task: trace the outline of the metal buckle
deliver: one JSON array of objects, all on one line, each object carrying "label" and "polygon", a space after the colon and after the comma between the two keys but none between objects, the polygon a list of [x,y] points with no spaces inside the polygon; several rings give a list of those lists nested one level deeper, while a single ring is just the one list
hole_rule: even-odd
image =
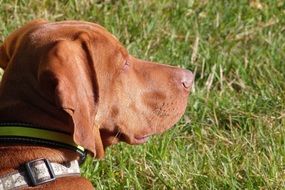
[{"label": "metal buckle", "polygon": [[[25,164],[25,167],[28,173],[28,175],[31,181],[33,186],[41,185],[41,184],[53,181],[57,178],[56,177],[54,171],[49,161],[50,160],[48,160],[44,158],[40,158],[40,159],[33,160]],[[40,164],[43,163],[44,163],[46,167],[45,171],[42,171],[40,170],[35,166]],[[46,168],[49,174],[49,177],[45,176],[40,176],[43,175],[42,172],[46,172]]]}]

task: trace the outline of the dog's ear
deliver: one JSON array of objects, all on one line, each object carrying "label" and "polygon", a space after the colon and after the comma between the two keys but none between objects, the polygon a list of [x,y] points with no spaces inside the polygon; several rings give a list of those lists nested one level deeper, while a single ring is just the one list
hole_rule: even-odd
[{"label": "dog's ear", "polygon": [[3,44],[0,48],[0,68],[4,69],[6,68],[9,61],[9,59],[5,48]]},{"label": "dog's ear", "polygon": [[71,41],[63,40],[54,43],[47,54],[42,57],[38,72],[38,78],[41,86],[47,94],[45,95],[52,97],[54,104],[67,113],[70,117],[72,122],[73,128],[71,131],[75,143],[87,149],[98,158],[100,158],[104,155],[104,151],[98,127],[95,124],[95,117],[97,110],[99,98],[95,67],[93,63],[92,57],[88,44],[81,40],[75,40]]},{"label": "dog's ear", "polygon": [[22,37],[34,27],[47,22],[47,21],[42,19],[38,19],[29,22],[9,35],[5,40],[2,46],[0,46],[0,68],[4,69],[4,71],[7,67],[10,60],[11,59],[21,43]]}]

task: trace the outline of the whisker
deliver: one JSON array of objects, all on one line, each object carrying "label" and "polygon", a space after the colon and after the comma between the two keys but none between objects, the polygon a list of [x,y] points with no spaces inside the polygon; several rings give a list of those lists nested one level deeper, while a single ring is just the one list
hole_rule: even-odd
[{"label": "whisker", "polygon": [[119,129],[118,131],[114,137],[113,138],[112,143],[114,143],[114,141],[122,134]]}]

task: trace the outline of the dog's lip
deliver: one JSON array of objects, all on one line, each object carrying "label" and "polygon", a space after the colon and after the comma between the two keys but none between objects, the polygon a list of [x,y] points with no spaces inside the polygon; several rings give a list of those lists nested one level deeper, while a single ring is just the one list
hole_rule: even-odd
[{"label": "dog's lip", "polygon": [[150,135],[145,135],[143,136],[136,136],[134,137],[135,141],[134,145],[135,144],[141,144],[147,142],[148,138],[149,140]]}]

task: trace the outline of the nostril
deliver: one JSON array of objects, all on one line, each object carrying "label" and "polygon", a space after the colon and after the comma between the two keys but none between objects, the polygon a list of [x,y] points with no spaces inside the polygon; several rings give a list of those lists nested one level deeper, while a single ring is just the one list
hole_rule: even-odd
[{"label": "nostril", "polygon": [[188,89],[189,88],[191,87],[191,83],[187,81],[183,81],[182,83],[184,87]]},{"label": "nostril", "polygon": [[183,86],[184,86],[185,89],[190,90],[190,89],[192,86],[194,80],[194,76],[193,76],[192,72],[188,71],[189,70],[184,70],[183,76],[181,81]]}]

